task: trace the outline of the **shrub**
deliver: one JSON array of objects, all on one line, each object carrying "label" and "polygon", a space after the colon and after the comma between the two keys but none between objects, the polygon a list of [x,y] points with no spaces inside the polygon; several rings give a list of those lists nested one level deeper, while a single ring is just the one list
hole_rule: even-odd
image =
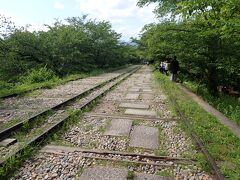
[{"label": "shrub", "polygon": [[49,81],[54,81],[58,80],[58,78],[54,73],[52,70],[45,68],[47,67],[43,67],[38,69],[33,69],[29,71],[28,71],[27,75],[22,77],[21,80],[24,83],[39,83]]},{"label": "shrub", "polygon": [[13,85],[10,83],[8,83],[4,81],[0,81],[0,89],[8,89],[12,88]]}]

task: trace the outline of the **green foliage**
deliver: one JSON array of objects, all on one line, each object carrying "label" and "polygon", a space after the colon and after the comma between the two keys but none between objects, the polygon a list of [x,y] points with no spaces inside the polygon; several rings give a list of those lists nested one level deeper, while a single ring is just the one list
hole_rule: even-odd
[{"label": "green foliage", "polygon": [[167,169],[166,170],[162,170],[157,172],[157,175],[167,177],[173,177],[173,172],[171,170]]},{"label": "green foliage", "polygon": [[[214,117],[209,114],[200,107],[190,98],[179,89],[175,84],[170,81],[168,77],[159,73],[155,72],[154,76],[159,83],[159,85],[169,97],[175,98],[181,110],[190,122],[192,129],[202,141],[205,147],[216,161],[219,162],[219,166],[222,173],[224,174],[225,178],[236,179],[236,177],[240,177],[240,142],[238,138],[227,128],[223,125]],[[205,170],[209,171],[209,166],[204,159],[201,154],[196,154],[198,159]],[[191,129],[185,129],[189,131]]]},{"label": "green foliage", "polygon": [[31,84],[32,83],[39,83],[49,81],[54,81],[58,80],[58,78],[54,73],[52,70],[45,68],[47,67],[43,67],[38,69],[33,69],[30,71],[28,71],[27,75],[22,77],[22,79],[21,77],[22,82]]},{"label": "green foliage", "polygon": [[3,89],[8,89],[12,88],[13,85],[10,83],[8,83],[4,81],[0,81],[0,88]]},{"label": "green foliage", "polygon": [[240,126],[240,105],[239,100],[233,97],[226,95],[223,94],[217,97],[210,95],[206,88],[203,86],[198,87],[195,83],[191,82],[184,82],[184,84],[194,92],[198,94],[205,100],[225,115],[230,119],[234,121]]},{"label": "green foliage", "polygon": [[133,180],[134,178],[134,171],[132,171],[128,170],[127,180]]},{"label": "green foliage", "polygon": [[74,17],[68,18],[63,21],[56,20],[53,25],[47,25],[48,31],[29,32],[26,28],[17,28],[11,20],[0,15],[0,20],[1,24],[0,29],[0,97],[11,94],[19,94],[26,91],[44,87],[52,87],[57,84],[63,83],[69,80],[75,80],[71,76],[85,77],[91,75],[97,75],[108,70],[121,67],[129,63],[138,63],[140,59],[137,52],[137,47],[124,43],[119,42],[121,35],[112,30],[111,23],[104,21],[89,20],[86,16],[80,17]]},{"label": "green foliage", "polygon": [[[93,72],[94,70],[107,69],[124,65],[130,62],[134,59],[134,62],[138,62],[138,57],[136,54],[136,48],[124,43],[120,42],[121,35],[112,30],[111,23],[104,21],[89,20],[84,16],[82,17],[73,17],[65,19],[63,22],[58,20],[52,25],[47,25],[48,31],[29,32],[28,29],[12,27],[10,20],[0,17],[0,21],[3,23],[2,30],[0,36],[0,80],[8,82],[18,82],[20,77],[25,75],[29,70],[34,69],[31,73],[28,73],[29,78],[28,82],[42,82],[47,75],[47,77],[47,81],[50,77],[48,75],[53,74],[59,77],[63,77],[67,75]],[[45,69],[37,70],[37,68],[46,66],[48,70]],[[44,73],[44,78],[40,79],[40,73]]]},{"label": "green foliage", "polygon": [[240,8],[239,3],[235,0],[226,1],[222,0],[217,1],[213,0],[208,1],[204,0],[188,1],[182,0],[178,1],[166,0],[139,0],[139,6],[143,6],[149,3],[156,2],[157,6],[155,11],[158,16],[162,18],[160,24],[151,24],[144,27],[142,36],[139,43],[141,50],[145,53],[145,57],[151,61],[161,61],[170,56],[176,55],[180,61],[181,73],[181,77],[190,80],[194,80],[206,86],[212,95],[217,95],[217,86],[223,86],[232,87],[240,92],[240,65],[239,61],[240,55],[239,51],[240,45],[239,41],[240,39],[240,22],[239,18],[240,12]]},{"label": "green foliage", "polygon": [[33,148],[33,146],[29,146],[27,147],[23,150],[18,155],[10,157],[0,168],[0,179],[9,179],[13,176],[15,171],[19,169],[25,160],[29,159],[34,152],[38,152],[37,151],[39,147],[35,144]]}]

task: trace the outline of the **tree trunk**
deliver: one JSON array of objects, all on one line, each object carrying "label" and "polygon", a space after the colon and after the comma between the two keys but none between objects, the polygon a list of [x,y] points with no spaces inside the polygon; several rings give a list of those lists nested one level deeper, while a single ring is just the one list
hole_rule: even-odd
[{"label": "tree trunk", "polygon": [[207,86],[208,90],[209,91],[211,95],[216,96],[218,96],[217,83],[217,72],[216,65],[212,63],[210,65],[209,63],[208,72],[208,82]]}]

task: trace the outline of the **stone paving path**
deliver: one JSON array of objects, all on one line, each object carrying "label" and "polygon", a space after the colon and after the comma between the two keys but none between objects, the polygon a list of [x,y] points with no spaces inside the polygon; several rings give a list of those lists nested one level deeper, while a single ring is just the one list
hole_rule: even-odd
[{"label": "stone paving path", "polygon": [[146,116],[155,116],[153,117],[157,116],[156,112],[151,110],[146,110],[132,109],[126,109],[125,114],[133,115]]},{"label": "stone paving path", "polygon": [[119,106],[119,107],[126,108],[141,109],[149,109],[149,105],[147,104],[133,103],[121,103]]},{"label": "stone paving path", "polygon": [[130,95],[130,93],[126,95],[126,99],[135,100],[137,100],[139,98],[139,94],[135,93],[133,94],[132,92]]},{"label": "stone paving path", "polygon": [[154,175],[141,173],[136,173],[134,177],[134,180],[172,180],[172,178],[168,177],[166,177]]},{"label": "stone paving path", "polygon": [[[126,180],[131,177],[128,177],[128,173],[127,169],[120,168],[104,167],[95,167],[93,168],[89,168],[83,171],[82,175],[80,176],[79,180]],[[171,178],[148,174],[140,173],[136,173],[132,179],[135,180],[171,180]]]},{"label": "stone paving path", "polygon": [[111,121],[111,126],[105,131],[104,135],[117,136],[127,136],[128,138],[131,129],[132,123],[132,121],[131,120],[121,119],[114,119],[112,120]]},{"label": "stone paving path", "polygon": [[80,177],[79,180],[126,180],[128,175],[128,171],[125,169],[116,168],[106,167],[96,167],[92,168],[89,168],[85,170],[84,171]]},{"label": "stone paving path", "polygon": [[153,127],[141,126],[135,126],[132,132],[131,133],[130,140],[130,144],[128,144],[132,147],[137,147],[149,149],[157,149],[159,145],[158,142],[158,129]]},{"label": "stone paving path", "polygon": [[[62,134],[62,139],[54,143],[65,144],[65,148],[77,149],[67,152],[60,149],[47,152],[42,151],[31,160],[25,163],[19,172],[16,174],[15,179],[20,179],[24,176],[25,179],[47,177],[46,179],[62,179],[101,180],[119,180],[123,179],[146,180],[191,179],[211,179],[211,177],[206,173],[196,164],[179,164],[172,161],[168,162],[138,157],[144,155],[155,156],[160,154],[170,158],[182,158],[182,156],[187,154],[190,158],[196,153],[191,142],[187,136],[178,126],[167,106],[166,97],[162,92],[157,92],[153,86],[150,68],[146,66],[140,70],[107,94],[90,113],[86,113],[80,118],[78,123]],[[109,151],[128,155],[124,156],[117,154],[100,153]],[[77,151],[78,148],[84,150],[84,149],[89,151]],[[54,175],[49,169],[54,168]],[[129,153],[138,155],[133,156],[129,156]],[[69,177],[68,172],[73,172]]]},{"label": "stone paving path", "polygon": [[147,93],[143,93],[142,95],[142,99],[147,100],[153,100],[154,99],[154,95],[152,94]]}]

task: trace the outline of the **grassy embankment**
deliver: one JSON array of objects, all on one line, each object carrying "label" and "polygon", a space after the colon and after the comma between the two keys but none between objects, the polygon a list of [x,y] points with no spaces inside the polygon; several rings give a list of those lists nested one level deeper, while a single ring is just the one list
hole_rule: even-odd
[{"label": "grassy embankment", "polygon": [[[190,122],[192,129],[202,141],[205,147],[209,152],[219,166],[221,171],[226,178],[233,179],[239,179],[240,175],[240,140],[227,128],[220,123],[216,118],[209,114],[205,111],[199,106],[194,101],[178,88],[176,84],[172,83],[167,76],[163,75],[158,72],[154,72],[154,76],[158,83],[160,87],[169,97],[175,98],[181,110]],[[209,168],[201,154],[197,155],[198,159],[202,165],[205,170],[209,170]],[[185,131],[189,132],[191,130],[184,128]]]},{"label": "grassy embankment", "polygon": [[46,88],[52,88],[58,85],[63,84],[67,82],[91,76],[94,76],[120,69],[125,67],[127,66],[122,66],[117,68],[101,69],[97,69],[87,73],[82,73],[71,75],[66,76],[62,78],[60,78],[51,73],[48,69],[43,68],[38,70],[35,70],[31,72],[25,76],[21,78],[20,79],[18,83],[9,83],[2,81],[0,81],[0,98],[11,95],[18,95],[23,94],[26,92],[32,91],[37,89]]},{"label": "grassy embankment", "polygon": [[240,104],[239,100],[233,97],[226,95],[220,95],[219,97],[215,97],[210,95],[205,87],[197,85],[196,83],[192,82],[184,82],[183,84],[192,91],[200,96],[211,105],[221,112],[227,117],[231,120],[235,122],[240,126]]}]

